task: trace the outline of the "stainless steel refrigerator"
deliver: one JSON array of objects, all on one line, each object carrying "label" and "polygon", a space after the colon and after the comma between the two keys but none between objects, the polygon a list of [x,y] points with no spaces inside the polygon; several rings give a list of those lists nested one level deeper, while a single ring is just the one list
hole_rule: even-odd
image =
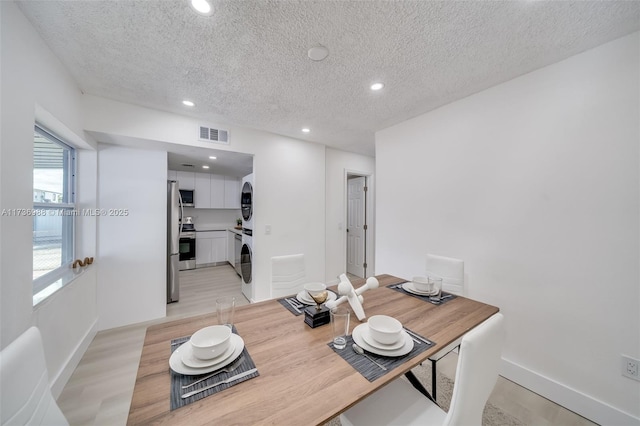
[{"label": "stainless steel refrigerator", "polygon": [[167,303],[177,302],[179,299],[179,261],[180,224],[180,220],[182,216],[182,205],[177,181],[168,181],[167,212],[167,251],[168,255],[167,264]]}]

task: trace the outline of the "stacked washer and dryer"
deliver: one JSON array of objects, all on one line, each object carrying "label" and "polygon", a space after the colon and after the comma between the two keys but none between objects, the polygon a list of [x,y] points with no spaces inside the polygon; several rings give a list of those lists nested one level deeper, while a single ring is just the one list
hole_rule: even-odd
[{"label": "stacked washer and dryer", "polygon": [[252,270],[253,242],[252,238],[253,226],[253,173],[246,176],[242,179],[241,202],[241,209],[243,222],[242,227],[241,269],[242,283],[242,293],[250,300],[252,300]]}]

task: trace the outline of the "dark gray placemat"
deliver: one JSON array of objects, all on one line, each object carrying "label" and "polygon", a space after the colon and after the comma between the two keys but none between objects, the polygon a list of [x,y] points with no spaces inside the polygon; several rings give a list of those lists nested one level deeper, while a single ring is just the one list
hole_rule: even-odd
[{"label": "dark gray placemat", "polygon": [[297,316],[301,315],[305,312],[304,311],[305,306],[298,308],[299,312],[294,309],[285,299],[295,299],[295,296],[292,297],[290,297],[278,299],[278,302],[293,314]]},{"label": "dark gray placemat", "polygon": [[[408,359],[413,357],[421,353],[436,344],[430,339],[423,338],[405,327],[405,329],[410,335],[414,341],[414,347],[408,354],[398,357],[391,357],[379,355],[366,351],[364,352],[377,362],[387,368],[386,371],[379,367],[364,356],[358,354],[353,350],[352,345],[354,341],[352,336],[347,336],[347,344],[345,348],[340,350],[333,347],[333,342],[327,343],[330,347],[370,382],[375,380],[402,364]],[[415,334],[421,338],[412,337],[411,333]]]},{"label": "dark gray placemat", "polygon": [[[237,359],[244,357],[242,363],[233,371],[229,373],[223,372],[186,389],[182,389],[182,385],[187,385],[215,372],[211,372],[200,375],[184,375],[171,371],[171,385],[170,410],[176,409],[223,390],[242,382],[258,376],[260,372],[256,372],[232,382],[228,384],[221,384],[213,388],[198,393],[190,397],[184,399],[180,396],[191,391],[203,388],[207,386],[226,379],[234,375],[247,371],[256,367],[245,345],[245,347],[240,355]],[[187,342],[191,336],[186,336],[171,340],[171,351],[172,353],[182,344]],[[237,334],[235,326],[231,329]]]},{"label": "dark gray placemat", "polygon": [[436,305],[443,304],[447,302],[456,298],[457,296],[453,294],[442,291],[442,296],[440,302],[431,300],[429,296],[423,296],[412,293],[407,291],[402,288],[402,285],[407,282],[402,282],[404,283],[400,283],[387,286],[387,288],[397,291],[402,293],[419,299]]},{"label": "dark gray placemat", "polygon": [[[315,306],[313,305],[307,305],[301,302],[298,302],[304,306],[300,308],[298,308],[300,312],[298,312],[284,299],[290,299],[297,300],[295,295],[287,297],[278,299],[277,301],[288,310],[288,311],[297,316],[304,314],[304,309],[308,306]],[[338,297],[337,293],[331,290],[328,291],[336,294],[336,297]]]}]

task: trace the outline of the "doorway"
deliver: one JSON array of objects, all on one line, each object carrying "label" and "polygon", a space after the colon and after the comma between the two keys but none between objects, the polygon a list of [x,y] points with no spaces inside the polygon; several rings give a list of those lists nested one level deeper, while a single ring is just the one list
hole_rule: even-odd
[{"label": "doorway", "polygon": [[365,175],[347,174],[347,227],[346,231],[347,237],[347,252],[346,254],[347,274],[357,277],[364,278],[368,275],[368,264],[367,260],[370,256],[367,250],[370,236],[368,222],[368,177]]}]

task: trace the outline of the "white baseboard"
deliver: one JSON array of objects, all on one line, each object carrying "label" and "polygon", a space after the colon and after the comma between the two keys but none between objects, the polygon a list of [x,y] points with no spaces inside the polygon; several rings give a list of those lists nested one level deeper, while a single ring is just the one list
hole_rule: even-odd
[{"label": "white baseboard", "polygon": [[601,425],[614,426],[640,426],[640,419],[628,413],[622,411],[610,405],[580,392],[514,363],[503,359],[502,361],[500,375],[592,421]]},{"label": "white baseboard", "polygon": [[57,399],[79,363],[82,357],[88,348],[93,339],[97,333],[97,319],[91,326],[85,335],[78,344],[72,354],[68,358],[66,363],[60,370],[54,379],[52,380],[51,389],[53,396]]}]

